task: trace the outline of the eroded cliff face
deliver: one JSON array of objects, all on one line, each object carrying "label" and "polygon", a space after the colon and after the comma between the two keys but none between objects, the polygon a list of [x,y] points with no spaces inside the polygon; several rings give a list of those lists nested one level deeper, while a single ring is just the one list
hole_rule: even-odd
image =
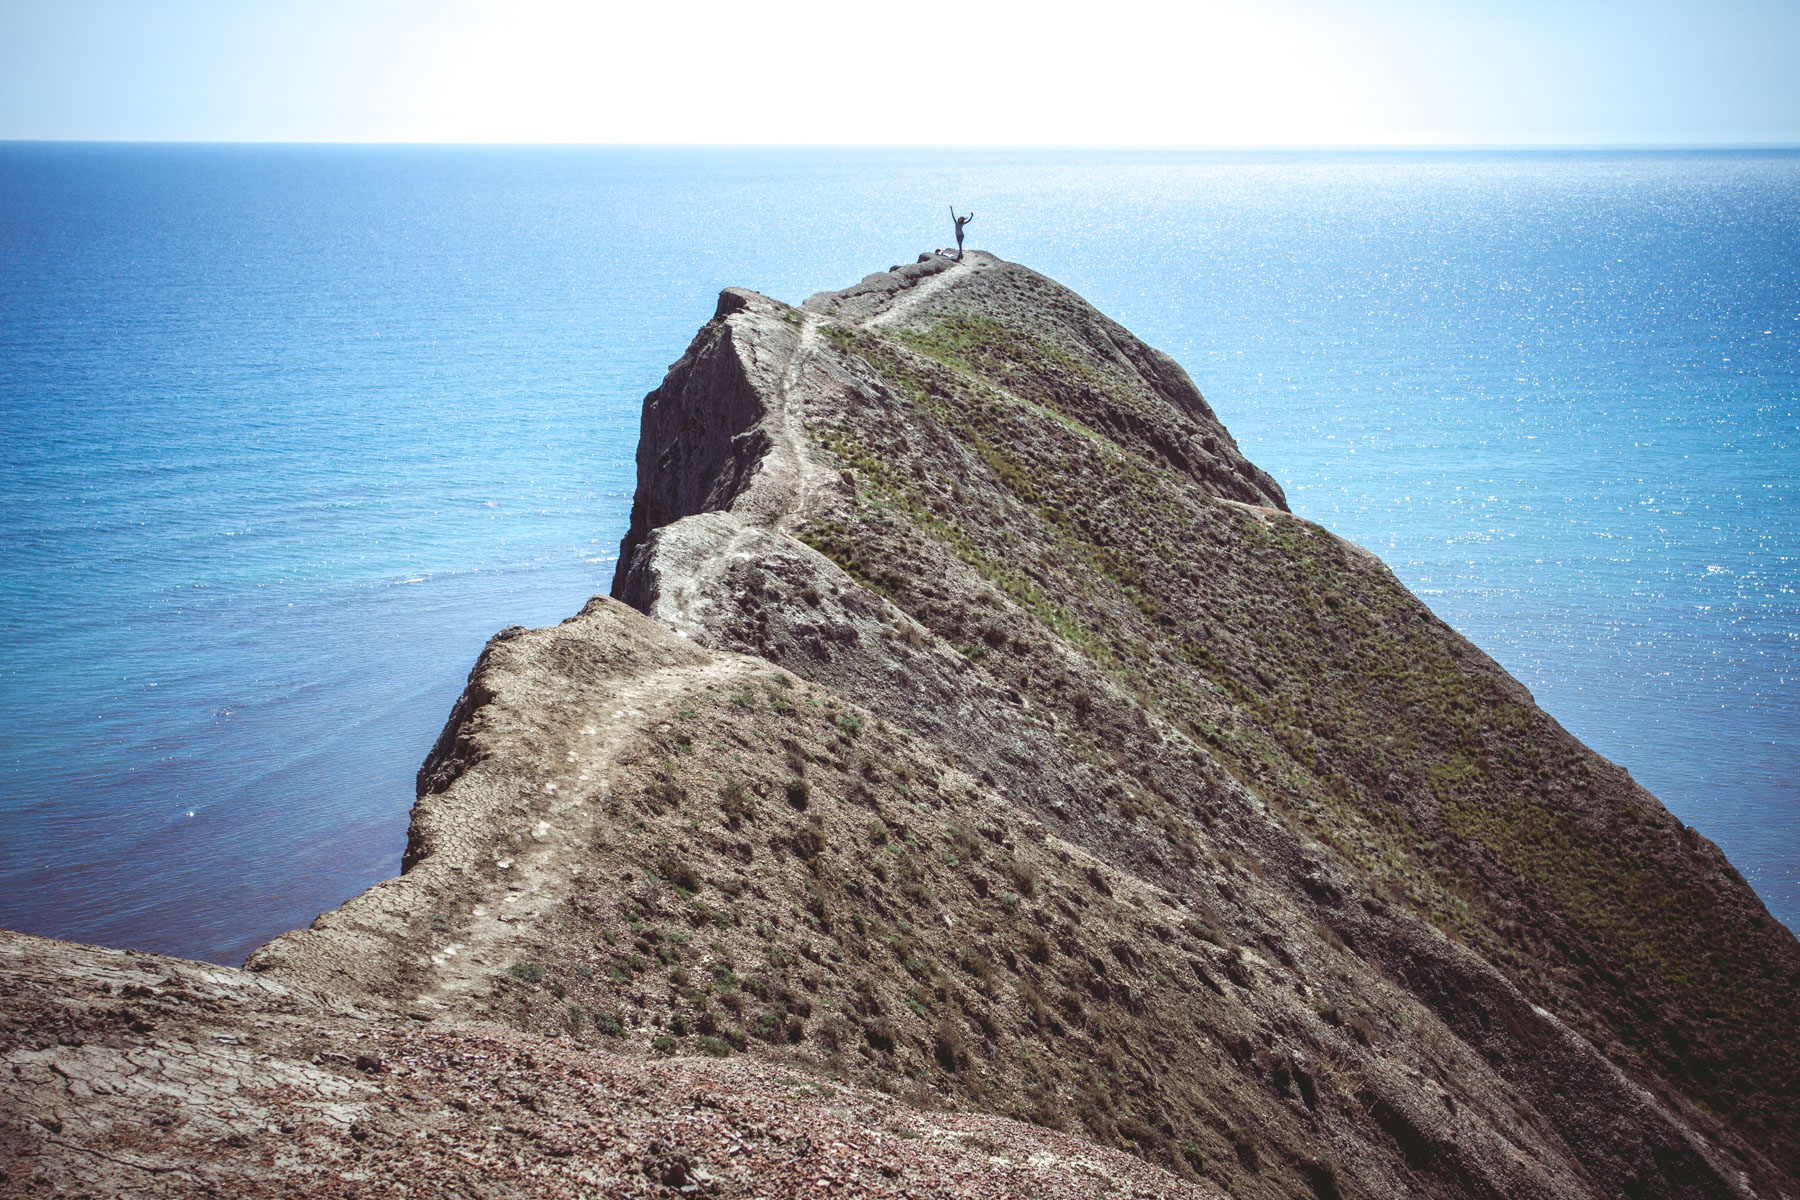
[{"label": "eroded cliff face", "polygon": [[[554,629],[505,631],[490,643],[420,777],[404,873],[208,980],[205,1003],[189,1003],[188,967],[27,939],[5,943],[13,1152],[79,1180],[99,1178],[91,1150],[154,1162],[163,1192],[187,1177],[273,1188],[267,1169],[222,1174],[184,1125],[148,1123],[95,1063],[181,1046],[249,1036],[289,1089],[250,1108],[209,1057],[165,1088],[273,1163],[359,1174],[372,1193],[406,1184],[407,1121],[432,1131],[431,1170],[462,1187],[495,1163],[551,1195],[621,1187],[798,1196],[825,1170],[879,1194],[969,1186],[978,1194],[1318,1196],[1732,1196],[1800,1194],[1794,1124],[1800,950],[1715,850],[1538,710],[1522,687],[1422,607],[1374,557],[1287,513],[1279,486],[1248,462],[1180,368],[1047,278],[977,252],[896,269],[795,308],[734,288],[645,407],[638,493],[613,592]],[[167,972],[163,992],[95,994],[95,972]],[[857,1125],[919,1139],[899,1153]],[[57,997],[80,994],[73,1025],[54,1018]]]}]

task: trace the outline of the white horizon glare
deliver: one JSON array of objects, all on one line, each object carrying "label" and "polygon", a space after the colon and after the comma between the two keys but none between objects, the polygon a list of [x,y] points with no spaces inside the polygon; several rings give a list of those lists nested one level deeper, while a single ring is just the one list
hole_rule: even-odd
[{"label": "white horizon glare", "polygon": [[528,0],[506,5],[405,0],[295,4],[177,0],[155,6],[114,0],[0,1],[0,138],[44,140],[821,145],[1124,146],[1741,144],[1800,143],[1800,4],[1749,0],[1715,4],[1524,1],[1434,4],[1413,0],[1170,4],[1123,0],[1104,6],[988,0],[941,8],[796,0],[780,8],[708,1],[679,6]]}]

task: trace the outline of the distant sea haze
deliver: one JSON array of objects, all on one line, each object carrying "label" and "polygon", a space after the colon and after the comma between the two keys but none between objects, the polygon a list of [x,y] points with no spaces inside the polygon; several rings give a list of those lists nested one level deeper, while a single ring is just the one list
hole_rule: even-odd
[{"label": "distant sea haze", "polygon": [[81,146],[0,144],[0,525],[6,560],[0,588],[0,927],[230,962],[398,869],[416,772],[486,638],[505,624],[554,624],[607,587],[628,516],[640,404],[731,284],[796,301],[952,241],[947,206],[977,211],[969,242],[1057,277],[1187,367],[1250,457],[1283,483],[1295,511],[1375,551],[1434,609],[1518,676],[1552,714],[1724,848],[1780,920],[1800,925],[1800,269],[1800,152],[1108,153]]}]

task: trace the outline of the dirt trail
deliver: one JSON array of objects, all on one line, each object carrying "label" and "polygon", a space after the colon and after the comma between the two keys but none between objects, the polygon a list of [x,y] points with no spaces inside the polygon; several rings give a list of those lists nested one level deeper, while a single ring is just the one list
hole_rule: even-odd
[{"label": "dirt trail", "polygon": [[[771,425],[773,445],[770,453],[779,461],[772,474],[792,474],[793,497],[773,523],[775,531],[789,535],[805,520],[814,494],[831,474],[815,464],[809,455],[803,382],[806,372],[817,360],[822,327],[829,321],[864,329],[879,329],[901,322],[942,291],[963,284],[970,275],[990,268],[995,262],[982,255],[951,266],[894,295],[879,311],[848,321],[801,309],[802,324],[798,343],[782,373]],[[708,566],[715,573],[736,556],[742,539],[735,539]],[[695,593],[706,594],[710,580],[695,580]]]},{"label": "dirt trail", "polygon": [[[564,732],[576,743],[560,753],[559,774],[542,786],[556,797],[529,831],[528,849],[494,860],[503,882],[490,886],[455,940],[430,953],[429,985],[417,995],[415,1004],[426,1011],[464,1010],[487,990],[495,973],[506,970],[522,941],[515,927],[541,918],[569,900],[580,879],[583,853],[601,827],[607,799],[631,770],[617,762],[626,745],[679,710],[707,684],[732,684],[749,671],[754,661],[724,654],[699,665],[683,664],[617,682],[609,700],[590,713],[563,715]],[[729,513],[720,514],[732,527],[716,530],[717,541],[696,540],[701,554],[682,557],[683,571],[664,581],[655,614],[686,638],[711,627],[708,616],[723,575],[734,561],[767,550],[758,546],[766,529],[788,538],[806,521],[816,496],[835,485],[835,476],[816,464],[809,453],[806,410],[807,389],[828,385],[821,348],[825,326],[834,322],[862,329],[885,329],[905,321],[937,297],[998,262],[979,253],[888,297],[877,311],[858,317],[802,310],[799,336],[782,370],[765,426],[771,443],[760,472],[775,491],[775,514],[767,526],[743,524]]]},{"label": "dirt trail", "polygon": [[898,294],[892,302],[857,323],[862,328],[876,329],[899,323],[939,292],[951,286],[960,286],[968,276],[991,268],[994,260],[982,257],[960,261],[948,269],[928,277],[918,284]]},{"label": "dirt trail", "polygon": [[794,499],[787,509],[775,522],[775,529],[785,533],[794,528],[807,509],[814,487],[812,477],[819,469],[812,462],[807,452],[804,407],[796,394],[804,369],[816,354],[823,319],[816,314],[803,311],[800,339],[782,376],[777,402],[778,424],[775,441],[780,450],[789,460],[794,476]]},{"label": "dirt trail", "polygon": [[603,816],[606,800],[623,785],[629,769],[620,763],[623,750],[645,730],[667,720],[706,687],[738,687],[753,664],[734,655],[716,655],[699,664],[683,663],[617,682],[609,697],[592,712],[564,714],[569,735],[578,743],[564,752],[556,774],[542,786],[554,798],[530,830],[527,849],[497,858],[493,865],[503,872],[503,890],[490,887],[454,940],[431,953],[430,984],[416,996],[416,1005],[426,1013],[455,1011],[490,986],[494,974],[510,965],[520,941],[511,926],[538,920],[569,900],[583,870],[580,860],[609,819]]}]

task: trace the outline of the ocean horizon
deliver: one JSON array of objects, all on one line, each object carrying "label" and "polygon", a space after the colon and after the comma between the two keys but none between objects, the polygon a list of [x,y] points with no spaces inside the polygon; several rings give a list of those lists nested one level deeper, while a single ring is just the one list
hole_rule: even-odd
[{"label": "ocean horizon", "polygon": [[1518,677],[1554,717],[1721,846],[1780,921],[1800,926],[1800,611],[1800,151],[1792,148],[1180,150],[646,148],[0,143],[0,469],[8,569],[1,584],[0,927],[229,963],[399,870],[414,780],[486,638],[506,625],[552,625],[607,589],[630,510],[640,405],[731,285],[797,302],[950,241],[946,205],[976,212],[969,243],[1054,277],[1185,366],[1250,458],[1280,481],[1295,512],[1375,552],[1440,615]]}]

